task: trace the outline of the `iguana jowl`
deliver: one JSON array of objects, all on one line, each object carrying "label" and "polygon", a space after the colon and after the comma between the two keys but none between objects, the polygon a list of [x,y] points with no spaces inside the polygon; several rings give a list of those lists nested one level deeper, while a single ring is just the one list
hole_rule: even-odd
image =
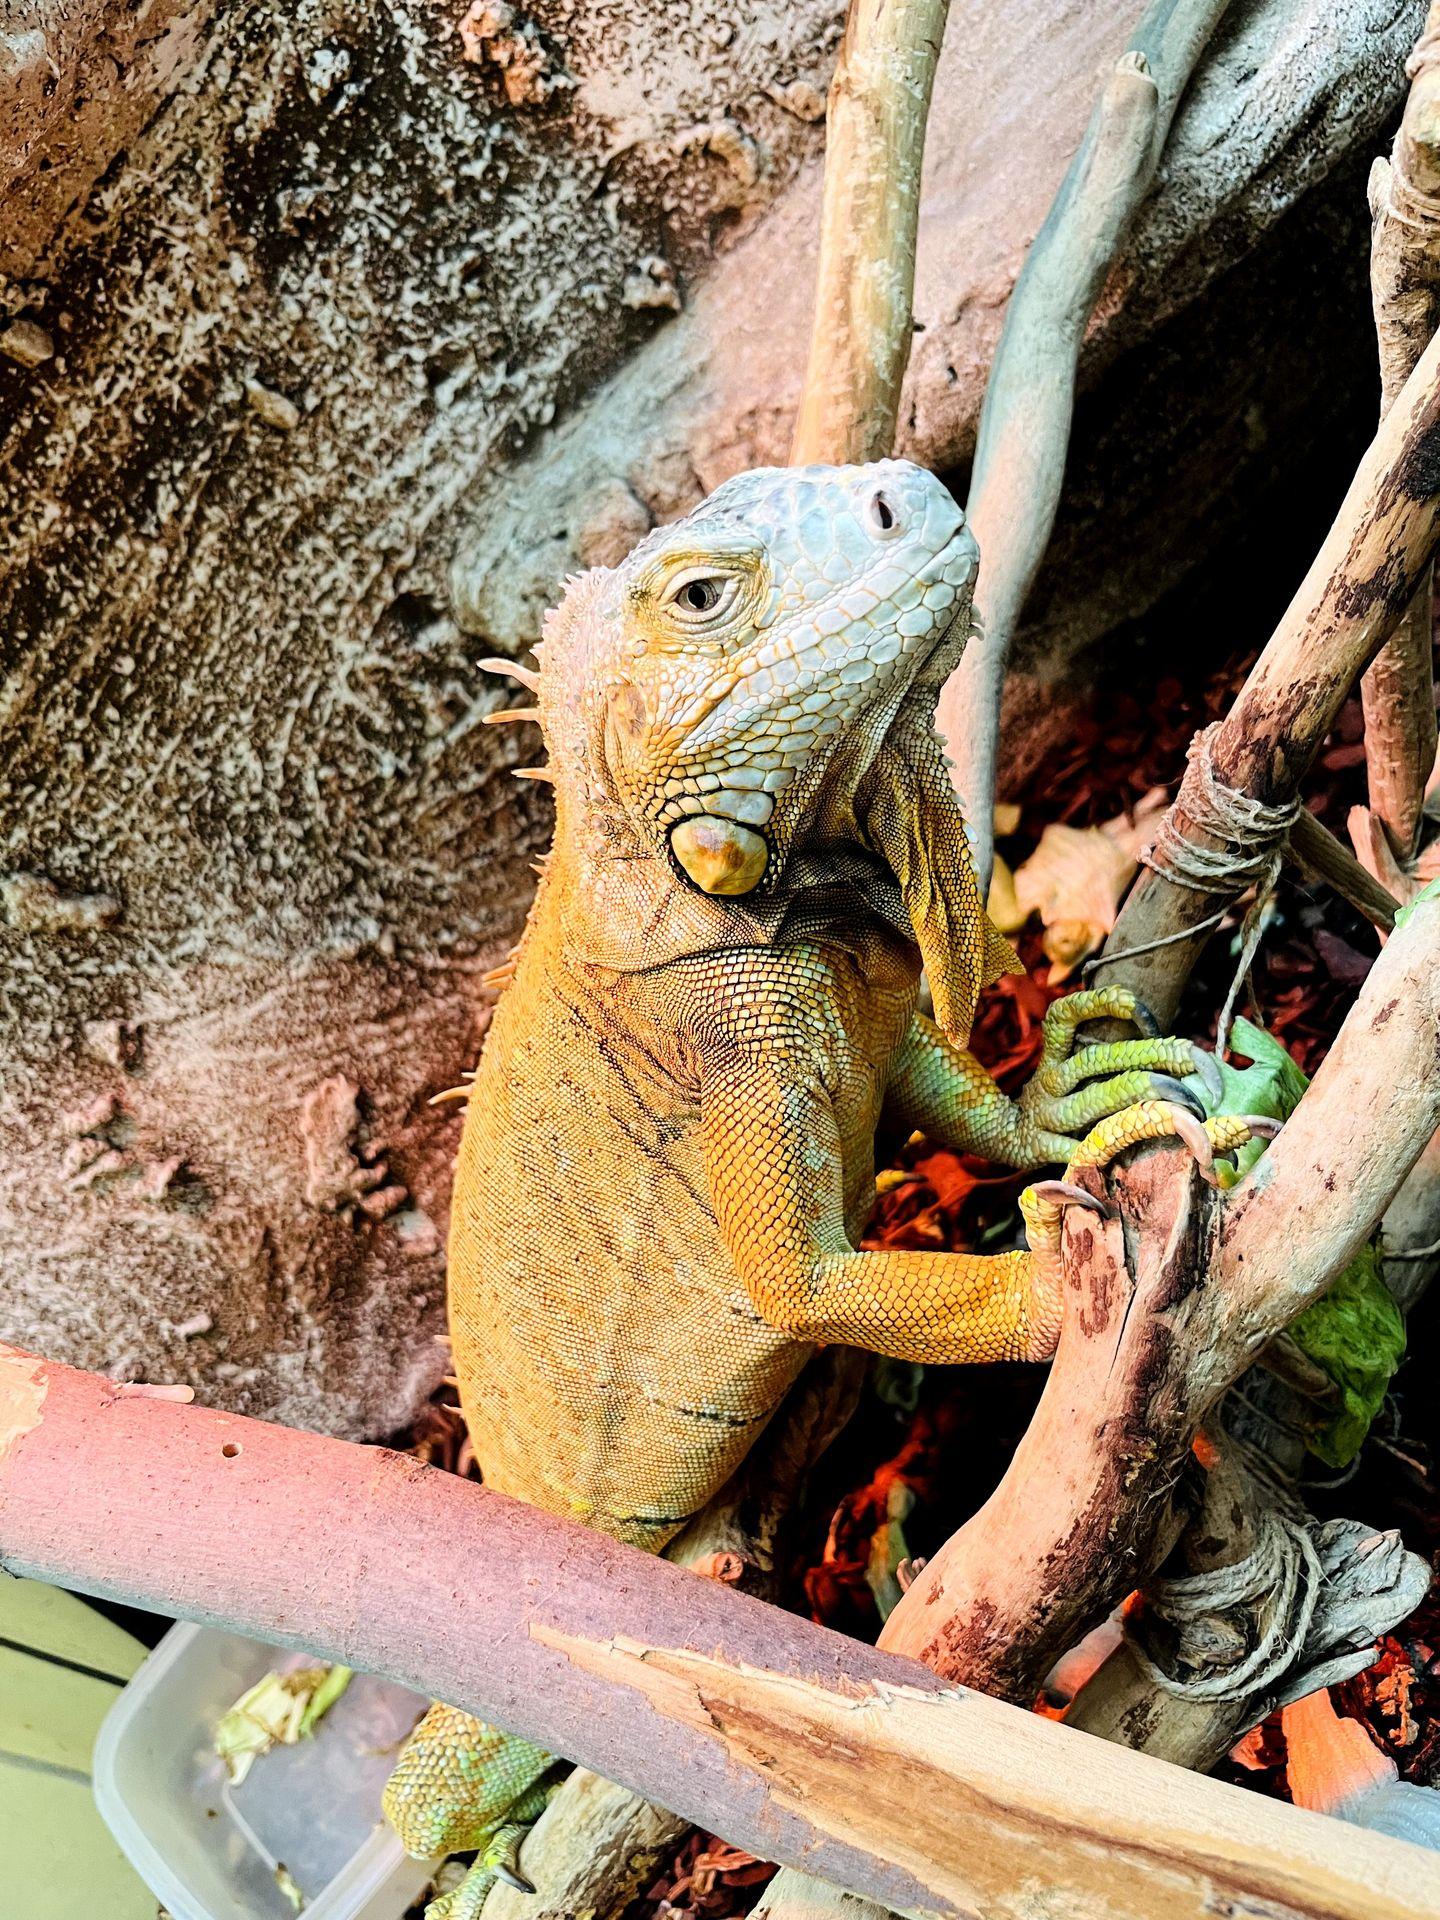
[{"label": "iguana jowl", "polygon": [[[1023,1202],[1033,1250],[989,1256],[855,1249],[874,1197],[874,1139],[881,1124],[1017,1166],[1102,1161],[1132,1141],[1175,1130],[1176,1080],[1203,1068],[1189,1042],[1151,1037],[1071,1052],[1080,1019],[1138,1011],[1124,991],[1077,994],[1050,1011],[1042,1070],[1014,1103],[963,1048],[981,986],[1018,962],[985,917],[932,714],[967,634],[976,548],[948,491],[922,469],[891,460],[868,467],[754,471],[725,483],[684,521],[651,534],[618,568],[580,575],[547,621],[535,689],[557,801],[555,843],[471,1091],[453,1202],[449,1316],[464,1412],[486,1483],[656,1552],[720,1490],[819,1343],[839,1342],[922,1362],[1049,1358],[1059,1331],[1058,1204],[1032,1188]],[[438,1706],[404,1753],[386,1797],[390,1815],[415,1853],[482,1848],[469,1880],[430,1909],[450,1920],[474,1914],[522,1818],[537,1811],[546,1754]],[[935,1022],[916,1011],[922,961],[933,993]]]}]

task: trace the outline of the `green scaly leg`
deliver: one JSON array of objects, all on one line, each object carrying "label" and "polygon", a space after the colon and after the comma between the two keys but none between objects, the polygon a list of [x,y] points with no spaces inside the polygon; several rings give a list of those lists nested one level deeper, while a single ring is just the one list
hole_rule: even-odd
[{"label": "green scaly leg", "polygon": [[517,1867],[518,1848],[545,1804],[554,1758],[541,1747],[497,1729],[460,1710],[439,1704],[430,1707],[403,1749],[384,1792],[384,1810],[409,1854],[422,1858],[475,1850],[478,1856],[462,1884],[429,1905],[426,1920],[473,1920],[497,1878],[531,1891]]}]

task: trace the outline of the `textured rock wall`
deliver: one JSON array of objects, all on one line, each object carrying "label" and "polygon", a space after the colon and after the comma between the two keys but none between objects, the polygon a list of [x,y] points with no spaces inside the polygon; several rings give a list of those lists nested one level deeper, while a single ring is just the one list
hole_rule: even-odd
[{"label": "textured rock wall", "polygon": [[[783,454],[807,334],[822,93],[840,26],[839,2],[571,0],[540,11],[408,1],[44,3],[11,7],[0,40],[0,952],[0,1335],[86,1366],[193,1383],[206,1400],[354,1434],[396,1426],[441,1368],[442,1237],[457,1120],[425,1103],[471,1060],[486,1018],[478,976],[515,935],[546,828],[543,797],[506,777],[526,740],[478,723],[507,697],[474,660],[524,646],[565,567],[608,556],[738,466]],[[904,447],[943,467],[964,459],[1007,288],[1088,115],[1096,66],[1123,42],[1131,0],[1062,8],[956,0],[933,126]],[[1169,189],[1108,296],[1091,374],[1189,300],[1375,129],[1397,95],[1419,5],[1251,0],[1181,126]],[[1128,455],[1101,433],[1084,492],[1102,537],[1066,535],[1082,562],[1063,604],[1047,603],[1042,665],[1154,591],[1154,563],[1103,552],[1106,500]]]}]

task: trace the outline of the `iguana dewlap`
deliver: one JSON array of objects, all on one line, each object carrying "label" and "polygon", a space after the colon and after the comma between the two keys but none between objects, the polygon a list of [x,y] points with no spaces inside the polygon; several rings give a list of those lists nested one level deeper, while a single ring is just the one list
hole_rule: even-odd
[{"label": "iguana dewlap", "polygon": [[[1189,1043],[1148,1038],[1071,1055],[1080,1016],[1134,1011],[1127,994],[1075,995],[1049,1022],[1044,1070],[1017,1104],[963,1050],[980,987],[1017,961],[983,915],[957,801],[932,724],[936,697],[964,647],[977,554],[960,512],[936,478],[891,460],[864,468],[755,471],[724,484],[684,521],[651,534],[619,567],[575,578],[546,626],[536,690],[557,808],[554,846],[472,1087],[458,1167],[450,1241],[450,1325],[464,1411],[486,1484],[658,1551],[726,1482],[819,1342],[933,1362],[1048,1358],[1060,1324],[1053,1205],[1026,1202],[1044,1247],[993,1256],[855,1249],[874,1196],[876,1130],[912,1132],[1018,1166],[1068,1161],[1087,1126],[1115,1115],[1090,1143],[1091,1158],[1171,1124],[1167,1108],[1132,1104],[1180,1091],[1157,1074],[1195,1071]],[[400,1764],[387,1804],[415,1851],[482,1844],[513,1790],[533,1782],[545,1759],[530,1747],[512,1774],[494,1736],[488,1772],[461,1756],[478,1723],[439,1708]],[[439,1911],[470,1914],[488,1883],[484,1865]],[[937,1021],[916,1010],[922,962]]]}]

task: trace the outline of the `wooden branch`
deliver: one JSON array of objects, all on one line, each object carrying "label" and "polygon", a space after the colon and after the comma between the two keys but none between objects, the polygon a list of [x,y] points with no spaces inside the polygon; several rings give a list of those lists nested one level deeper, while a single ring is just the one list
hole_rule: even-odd
[{"label": "wooden branch", "polygon": [[1403,1313],[1409,1314],[1440,1270],[1440,1137],[1432,1137],[1385,1213],[1383,1234],[1384,1272],[1387,1287]]},{"label": "wooden branch", "polygon": [[397,1678],[569,1755],[761,1855],[816,1870],[834,1883],[916,1916],[1016,1911],[1033,1884],[1037,1862],[1073,1908],[1118,1920],[1199,1920],[1228,1905],[1344,1920],[1440,1920],[1440,1889],[1426,1854],[1125,1753],[970,1691],[949,1689],[927,1670],[791,1616],[565,1521],[392,1453],[148,1397],[0,1348],[0,1562],[9,1570],[225,1626]]},{"label": "wooden branch", "polygon": [[810,353],[791,455],[791,464],[863,462],[885,457],[892,451],[901,384],[910,353],[915,250],[926,120],[950,0],[852,0],[829,97],[819,273]]},{"label": "wooden branch", "polygon": [[927,1565],[887,1624],[880,1643],[966,1683],[1025,1700],[1056,1657],[1157,1566],[1180,1530],[1172,1500],[1200,1421],[1264,1348],[1316,1299],[1360,1249],[1440,1122],[1440,900],[1416,903],[1374,966],[1324,1064],[1286,1127],[1248,1180],[1222,1201],[1196,1181],[1182,1153],[1167,1149],[1112,1172],[1107,1185],[1119,1218],[1102,1222],[1075,1208],[1066,1215],[1066,1314],[1061,1343],[1039,1407],[999,1489]]},{"label": "wooden branch", "polygon": [[[1374,437],[1322,548],[1214,740],[1214,769],[1222,782],[1273,806],[1292,800],[1348,691],[1405,611],[1440,539],[1440,341],[1432,341]],[[1101,976],[1107,984],[1124,982],[1142,995],[1163,1025],[1174,1018],[1182,988],[1205,937],[1193,929],[1214,913],[1222,898],[1179,886],[1152,870],[1137,881],[1105,946],[1116,959]],[[1187,813],[1193,765],[1171,809],[1178,828],[1189,839],[1224,851],[1223,843],[1201,832]],[[1162,939],[1172,943],[1132,957],[1128,952]]]},{"label": "wooden branch", "polygon": [[[1161,1690],[1143,1669],[1130,1644],[1123,1641],[1078,1692],[1065,1715],[1066,1723],[1175,1765],[1207,1772],[1238,1738],[1234,1705],[1184,1700]],[[1253,1515],[1237,1484],[1234,1462],[1224,1457],[1206,1474],[1194,1520],[1183,1537],[1189,1570],[1196,1572],[1235,1564],[1254,1548]]]},{"label": "wooden branch", "polygon": [[[1432,0],[1425,29],[1407,68],[1413,82],[1389,162],[1377,160],[1369,182],[1372,219],[1371,283],[1382,378],[1381,418],[1401,390],[1440,321],[1440,0]],[[1370,666],[1362,682],[1370,810],[1379,821],[1398,860],[1409,863],[1417,853],[1425,792],[1436,759],[1437,733],[1433,683],[1432,594],[1428,569],[1395,633]]]},{"label": "wooden branch", "polygon": [[967,513],[982,555],[975,600],[981,626],[939,702],[938,725],[953,757],[983,890],[988,889],[993,853],[993,816],[1001,698],[1010,645],[1051,533],[1059,502],[1073,414],[1078,362],[1090,319],[1136,209],[1151,185],[1180,96],[1226,5],[1226,0],[1156,0],[1103,87],[1088,129],[1016,282],[982,406]]},{"label": "wooden branch", "polygon": [[1300,810],[1288,836],[1287,857],[1309,875],[1328,885],[1375,926],[1389,934],[1401,904],[1306,807]]},{"label": "wooden branch", "polygon": [[1217,1390],[1209,1356],[1224,1343],[1223,1299],[1203,1278],[1215,1229],[1216,1201],[1195,1178],[1188,1153],[1154,1152],[1115,1172],[1107,1186],[1119,1215],[1107,1223],[1075,1210],[1067,1218],[1065,1318],[1061,1341],[1039,1405],[995,1494],[925,1566],[882,1631],[882,1644],[1000,1697],[1029,1704],[1053,1661],[1157,1566],[1176,1539],[1183,1516],[1170,1509],[1197,1430]]}]

